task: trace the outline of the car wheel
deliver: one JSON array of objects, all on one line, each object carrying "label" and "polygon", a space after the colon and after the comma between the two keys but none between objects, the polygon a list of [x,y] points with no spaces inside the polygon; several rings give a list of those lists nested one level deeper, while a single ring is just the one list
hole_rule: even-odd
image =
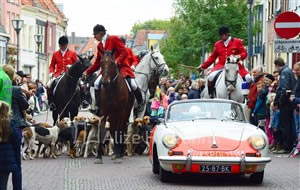
[{"label": "car wheel", "polygon": [[172,176],[171,177],[172,173],[170,172],[165,170],[160,166],[159,165],[160,168],[159,175],[161,182],[169,182]]},{"label": "car wheel", "polygon": [[253,183],[257,184],[261,184],[263,181],[264,175],[264,171],[260,172],[254,173],[250,175],[250,181]]},{"label": "car wheel", "polygon": [[159,174],[160,168],[159,169],[160,165],[158,159],[156,148],[154,148],[153,153],[153,157],[152,172],[155,174]]}]

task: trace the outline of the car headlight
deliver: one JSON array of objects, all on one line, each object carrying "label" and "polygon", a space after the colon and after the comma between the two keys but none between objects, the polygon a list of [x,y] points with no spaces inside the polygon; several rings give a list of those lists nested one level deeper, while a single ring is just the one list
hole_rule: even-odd
[{"label": "car headlight", "polygon": [[264,137],[259,135],[255,135],[257,136],[252,136],[250,139],[250,143],[254,149],[255,148],[256,150],[260,150],[262,149],[266,146],[266,142]]},{"label": "car headlight", "polygon": [[178,142],[178,136],[174,135],[165,135],[162,140],[163,144],[168,148],[172,148],[176,146]]}]

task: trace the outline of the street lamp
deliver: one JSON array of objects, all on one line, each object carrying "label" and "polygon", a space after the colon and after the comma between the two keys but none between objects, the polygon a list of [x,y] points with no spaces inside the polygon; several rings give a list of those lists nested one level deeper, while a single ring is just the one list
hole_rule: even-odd
[{"label": "street lamp", "polygon": [[12,19],[12,24],[14,29],[15,29],[17,36],[17,62],[16,64],[17,68],[17,72],[19,69],[19,34],[21,29],[22,29],[24,21],[20,19],[14,19],[13,21]]},{"label": "street lamp", "polygon": [[42,42],[43,38],[44,37],[40,34],[35,34],[37,35],[34,35],[35,42],[37,43],[38,47],[38,56],[37,71],[37,78],[39,81],[40,77],[40,46]]},{"label": "street lamp", "polygon": [[248,24],[248,68],[249,72],[251,68],[250,66],[252,65],[250,65],[253,52],[252,51],[252,12],[253,4],[253,0],[248,0],[249,17]]}]

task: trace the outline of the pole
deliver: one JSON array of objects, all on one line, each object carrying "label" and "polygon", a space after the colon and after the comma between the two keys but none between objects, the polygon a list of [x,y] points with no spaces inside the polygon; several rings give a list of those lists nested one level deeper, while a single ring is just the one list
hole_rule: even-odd
[{"label": "pole", "polygon": [[37,65],[38,63],[37,67],[38,73],[37,71],[38,75],[37,77],[39,81],[40,77],[40,43],[38,43],[38,61]]},{"label": "pole", "polygon": [[250,4],[249,8],[248,29],[248,69],[249,71],[251,70],[251,66],[252,50],[252,4]]},{"label": "pole", "polygon": [[15,32],[17,33],[17,71],[19,71],[19,31]]},{"label": "pole", "polygon": [[[201,54],[202,58],[202,63],[200,64],[203,64],[205,60],[204,61],[205,57],[205,47],[203,43],[202,44],[202,56]],[[204,73],[202,72],[200,77],[203,78],[204,78]]]}]

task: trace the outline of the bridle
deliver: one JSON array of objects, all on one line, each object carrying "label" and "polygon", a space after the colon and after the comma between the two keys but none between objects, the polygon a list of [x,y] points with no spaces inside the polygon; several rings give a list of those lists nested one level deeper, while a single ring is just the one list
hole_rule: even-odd
[{"label": "bridle", "polygon": [[[115,82],[119,75],[119,71],[118,66],[113,60],[111,61],[115,63],[112,64],[114,64],[116,69],[116,73],[117,73],[109,84],[108,86],[109,86]],[[106,55],[112,56],[113,55],[110,51],[106,51],[105,54]],[[108,70],[107,69],[102,71],[102,76],[104,73],[108,73]]]},{"label": "bridle", "polygon": [[[153,52],[150,54],[151,58],[156,66],[156,70],[151,73],[152,74],[158,74],[162,73],[164,68],[166,64],[167,63],[163,63],[161,64],[157,63],[156,59],[153,57],[153,54],[156,52]],[[160,69],[161,68],[163,69]]]},{"label": "bridle", "polygon": [[[226,75],[226,71],[225,74],[225,84],[227,88],[229,85],[232,85],[235,89],[236,85],[236,84],[238,76],[238,72],[237,71],[233,80],[231,80],[227,79]],[[235,62],[228,62],[225,64],[238,64]]]},{"label": "bridle", "polygon": [[[151,76],[160,75],[160,72],[161,74],[163,70],[166,64],[166,63],[159,64],[153,56],[153,54],[156,52],[152,52],[150,55],[151,59],[154,63],[156,67],[156,69],[152,70],[150,71],[152,72],[146,73],[138,71],[134,71],[135,73],[145,75],[147,80],[147,85],[148,83],[147,89],[143,90],[145,89],[140,89],[142,92],[146,94],[149,89],[149,83]],[[143,60],[145,58],[144,56]]]}]

